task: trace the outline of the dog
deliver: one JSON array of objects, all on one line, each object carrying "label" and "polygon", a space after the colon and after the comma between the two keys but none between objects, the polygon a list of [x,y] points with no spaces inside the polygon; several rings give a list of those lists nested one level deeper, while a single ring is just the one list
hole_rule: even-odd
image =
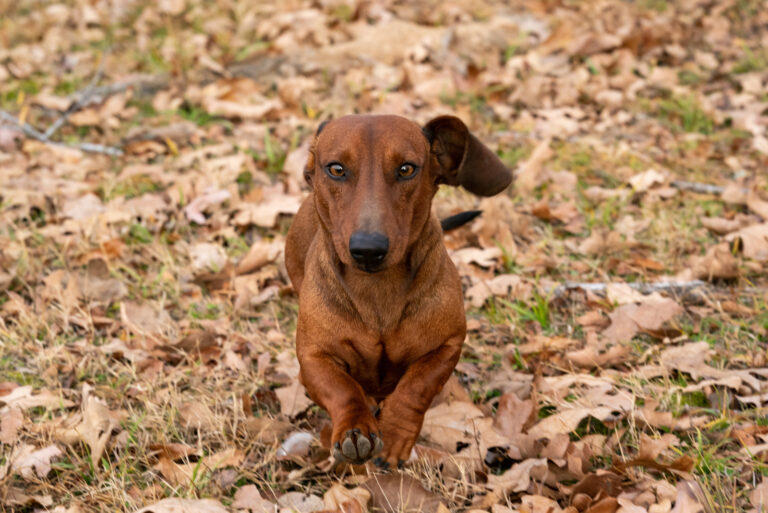
[{"label": "dog", "polygon": [[[466,323],[460,277],[443,244],[443,229],[430,208],[439,184],[461,186],[477,196],[492,196],[504,190],[512,182],[511,172],[490,149],[481,143],[458,117],[440,115],[422,127],[403,117],[388,115],[348,115],[319,125],[303,175],[313,192],[302,203],[286,238],[285,265],[300,302],[295,346],[300,366],[300,380],[312,400],[329,412],[332,422],[332,453],[337,461],[359,465],[372,458],[379,467],[401,466],[408,458],[421,429],[425,412],[450,376],[459,359],[466,332]],[[446,226],[459,224],[475,214],[471,213],[448,219]]]}]

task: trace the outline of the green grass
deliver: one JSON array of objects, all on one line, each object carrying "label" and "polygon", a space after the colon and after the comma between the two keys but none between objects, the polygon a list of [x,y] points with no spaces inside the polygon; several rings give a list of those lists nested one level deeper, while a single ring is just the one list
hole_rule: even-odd
[{"label": "green grass", "polygon": [[659,116],[667,120],[671,125],[689,133],[699,133],[708,135],[714,132],[714,122],[701,108],[696,100],[692,97],[674,97],[669,99],[663,100],[659,103]]},{"label": "green grass", "polygon": [[744,55],[732,66],[732,73],[739,74],[762,71],[768,68],[768,50],[761,48],[755,51],[747,47],[744,47]]}]

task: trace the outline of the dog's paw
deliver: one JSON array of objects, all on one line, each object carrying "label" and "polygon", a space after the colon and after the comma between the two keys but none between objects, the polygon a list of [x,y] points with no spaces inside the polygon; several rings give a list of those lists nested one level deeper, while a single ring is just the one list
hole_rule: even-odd
[{"label": "dog's paw", "polygon": [[379,424],[384,440],[384,447],[375,462],[380,468],[387,470],[397,468],[402,468],[411,455],[412,450],[419,435],[423,417],[418,414],[398,408],[393,408],[393,404],[385,402],[379,420]]},{"label": "dog's paw", "polygon": [[384,444],[381,435],[373,422],[366,426],[362,424],[356,427],[349,429],[341,429],[333,444],[333,456],[337,461],[354,464],[361,464],[370,459],[383,450]]}]

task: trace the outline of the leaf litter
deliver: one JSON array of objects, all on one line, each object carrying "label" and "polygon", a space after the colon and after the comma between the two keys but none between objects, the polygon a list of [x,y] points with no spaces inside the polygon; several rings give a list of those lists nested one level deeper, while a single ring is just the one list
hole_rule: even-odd
[{"label": "leaf litter", "polygon": [[[514,6],[488,0],[449,3],[336,0],[274,4],[169,0],[164,2],[13,4],[0,24],[10,46],[0,51],[0,456],[0,503],[19,510],[69,512],[458,511],[570,513],[760,511],[765,508],[768,298],[765,263],[768,258],[767,101],[768,63],[762,30],[768,14],[758,1],[530,2]],[[305,396],[292,344],[297,306],[282,261],[285,232],[307,192],[301,175],[312,135],[321,120],[353,112],[388,112],[423,121],[443,112],[458,115],[515,170],[516,185],[502,196],[480,200],[458,190],[441,189],[433,206],[440,217],[479,207],[484,215],[445,237],[463,281],[470,330],[457,371],[427,413],[421,436],[405,469],[390,474],[332,464],[329,447],[330,419]]]}]

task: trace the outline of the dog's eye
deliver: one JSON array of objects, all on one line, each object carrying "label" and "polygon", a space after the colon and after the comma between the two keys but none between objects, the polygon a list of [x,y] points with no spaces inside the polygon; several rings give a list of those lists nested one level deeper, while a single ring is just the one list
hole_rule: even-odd
[{"label": "dog's eye", "polygon": [[346,171],[340,163],[334,162],[327,165],[325,169],[327,173],[331,178],[336,179],[340,179],[346,177]]},{"label": "dog's eye", "polygon": [[404,179],[411,178],[416,173],[416,168],[413,164],[407,163],[401,165],[398,169],[398,177]]}]

